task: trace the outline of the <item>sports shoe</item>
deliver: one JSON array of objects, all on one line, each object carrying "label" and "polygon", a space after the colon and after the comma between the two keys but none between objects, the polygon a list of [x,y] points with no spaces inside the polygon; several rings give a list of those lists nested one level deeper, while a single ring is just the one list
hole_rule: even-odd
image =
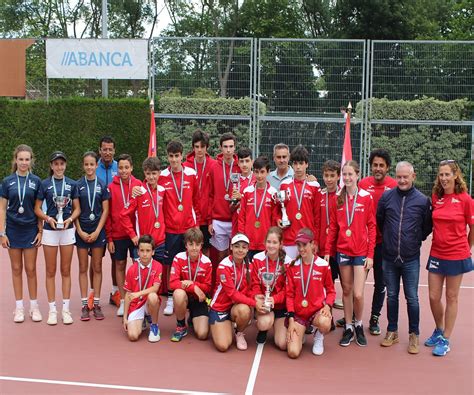
[{"label": "sports shoe", "polygon": [[121,299],[120,293],[118,290],[113,293],[114,294],[110,293],[109,302],[109,304],[114,305],[119,308]]},{"label": "sports shoe", "polygon": [[450,350],[449,344],[449,340],[447,339],[443,336],[442,336],[440,337],[439,337],[438,341],[434,348],[432,352],[433,355],[438,356],[445,356]]},{"label": "sports shoe", "polygon": [[41,322],[42,320],[42,316],[40,311],[38,307],[33,307],[35,308],[30,308],[29,314],[33,322]]},{"label": "sports shoe", "polygon": [[245,339],[245,334],[242,332],[235,332],[235,336],[237,349],[242,350],[247,350],[247,343]]},{"label": "sports shoe", "polygon": [[92,290],[89,294],[87,302],[87,308],[88,306],[89,310],[92,310],[93,308],[94,297],[94,293]]},{"label": "sports shoe", "polygon": [[90,319],[90,311],[87,305],[84,305],[81,310],[81,315],[80,320],[83,321],[89,321]]},{"label": "sports shoe", "polygon": [[367,341],[364,332],[364,330],[362,325],[358,326],[355,326],[355,334],[356,342],[359,346],[363,347],[367,346]]},{"label": "sports shoe", "polygon": [[335,323],[336,327],[345,327],[345,319],[343,316],[342,318],[338,320],[337,319]]},{"label": "sports shoe", "polygon": [[99,305],[94,305],[93,310],[93,314],[95,319],[98,320],[103,320],[105,317],[101,309],[101,306]]},{"label": "sports shoe", "polygon": [[399,342],[398,332],[396,331],[387,331],[387,332],[383,341],[379,344],[384,347],[389,347],[393,345],[394,344]]},{"label": "sports shoe", "polygon": [[14,322],[16,323],[20,323],[24,322],[25,318],[25,315],[24,308],[16,308],[14,312]]},{"label": "sports shoe", "polygon": [[160,339],[160,330],[158,326],[158,324],[154,324],[152,323],[150,327],[150,333],[149,331],[148,341],[154,343],[154,342],[158,342]]},{"label": "sports shoe", "polygon": [[123,317],[124,313],[124,303],[122,300],[119,307],[117,310],[116,315],[119,317]]},{"label": "sports shoe", "polygon": [[178,342],[182,340],[188,333],[187,327],[185,326],[177,326],[177,327],[171,338],[171,341],[176,342]]},{"label": "sports shoe", "polygon": [[267,331],[258,331],[256,339],[256,343],[259,344],[265,344],[267,339]]},{"label": "sports shoe", "polygon": [[314,341],[312,349],[312,353],[315,355],[322,355],[324,352],[324,336],[318,329],[315,333],[314,337]]},{"label": "sports shoe", "polygon": [[68,325],[72,324],[73,322],[73,320],[71,312],[68,310],[62,310],[62,318],[63,324]]},{"label": "sports shoe", "polygon": [[343,335],[339,343],[341,346],[346,347],[350,345],[350,344],[354,339],[354,330],[353,332],[352,328],[349,328],[344,330]]},{"label": "sports shoe", "polygon": [[312,325],[308,325],[310,326],[306,327],[305,334],[314,334],[315,332],[315,327]]},{"label": "sports shoe", "polygon": [[336,299],[333,305],[333,307],[337,309],[341,309],[342,310],[344,306],[343,303],[342,299]]},{"label": "sports shoe", "polygon": [[56,325],[57,323],[57,311],[49,311],[48,316],[47,324],[50,325]]},{"label": "sports shoe", "polygon": [[418,335],[414,333],[410,333],[409,336],[409,342],[408,349],[408,353],[413,354],[418,354],[419,352],[419,337]]},{"label": "sports shoe", "polygon": [[425,346],[432,347],[436,346],[437,342],[438,342],[439,338],[443,336],[443,332],[441,329],[437,328],[433,331],[432,335],[424,342],[424,344]]},{"label": "sports shoe", "polygon": [[168,297],[164,311],[164,315],[169,316],[173,314],[174,305],[173,304],[173,299],[172,297]]},{"label": "sports shoe", "polygon": [[380,335],[381,333],[380,327],[379,324],[379,316],[377,315],[372,315],[369,322],[369,331],[371,335]]},{"label": "sports shoe", "polygon": [[331,326],[330,331],[334,331],[336,328],[336,326],[333,317],[331,321]]}]

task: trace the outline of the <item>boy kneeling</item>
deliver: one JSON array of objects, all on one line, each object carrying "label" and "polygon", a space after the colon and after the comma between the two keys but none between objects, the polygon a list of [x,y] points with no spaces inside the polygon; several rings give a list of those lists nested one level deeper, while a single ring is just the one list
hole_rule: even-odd
[{"label": "boy kneeling", "polygon": [[158,342],[160,339],[160,331],[158,327],[158,317],[161,300],[158,295],[158,291],[161,285],[162,267],[160,263],[152,259],[154,252],[154,243],[153,238],[149,235],[142,235],[138,241],[138,258],[128,270],[126,276],[124,287],[125,292],[126,290],[123,320],[123,326],[127,334],[130,341],[137,341],[142,333],[142,327],[145,314],[150,314],[152,321],[148,338],[149,342]]}]

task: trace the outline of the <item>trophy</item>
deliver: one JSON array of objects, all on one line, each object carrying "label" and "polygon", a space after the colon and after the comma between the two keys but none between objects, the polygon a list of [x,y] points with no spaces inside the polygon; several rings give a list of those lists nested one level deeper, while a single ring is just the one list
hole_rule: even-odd
[{"label": "trophy", "polygon": [[274,201],[281,204],[282,216],[281,223],[282,227],[288,227],[291,223],[286,212],[285,201],[288,201],[290,197],[290,191],[288,190],[283,190],[276,192],[273,197]]},{"label": "trophy", "polygon": [[70,198],[65,196],[55,196],[54,195],[53,200],[58,210],[58,214],[56,216],[57,221],[56,228],[59,229],[64,229],[63,210],[69,203],[70,202]]},{"label": "trophy", "polygon": [[270,272],[263,272],[262,275],[262,281],[266,288],[265,293],[265,297],[263,306],[268,311],[266,312],[270,312],[273,306],[271,302],[269,300],[271,292],[271,286],[273,283],[275,278],[275,274]]},{"label": "trophy", "polygon": [[[232,184],[232,191],[237,190],[239,189],[238,185],[240,180],[240,176],[239,173],[231,173],[230,176],[230,181]],[[239,202],[239,200],[230,198],[230,204],[233,205],[237,205]]]}]

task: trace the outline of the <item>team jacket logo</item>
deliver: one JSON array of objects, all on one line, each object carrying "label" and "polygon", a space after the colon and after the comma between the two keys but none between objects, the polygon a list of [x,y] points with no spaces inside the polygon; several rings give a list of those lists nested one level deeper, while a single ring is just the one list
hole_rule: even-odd
[{"label": "team jacket logo", "polygon": [[439,261],[438,261],[431,259],[429,263],[429,269],[438,269],[439,267]]},{"label": "team jacket logo", "polygon": [[29,188],[34,189],[36,189],[36,182],[29,180],[28,183]]},{"label": "team jacket logo", "polygon": [[451,203],[461,203],[461,201],[453,197],[451,200]]}]

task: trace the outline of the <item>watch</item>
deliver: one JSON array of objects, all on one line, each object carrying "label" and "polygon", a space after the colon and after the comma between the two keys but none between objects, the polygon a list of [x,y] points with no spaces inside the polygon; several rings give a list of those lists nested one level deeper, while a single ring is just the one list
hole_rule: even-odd
[{"label": "watch", "polygon": [[5,231],[0,231],[0,237],[4,237],[6,235]]}]

